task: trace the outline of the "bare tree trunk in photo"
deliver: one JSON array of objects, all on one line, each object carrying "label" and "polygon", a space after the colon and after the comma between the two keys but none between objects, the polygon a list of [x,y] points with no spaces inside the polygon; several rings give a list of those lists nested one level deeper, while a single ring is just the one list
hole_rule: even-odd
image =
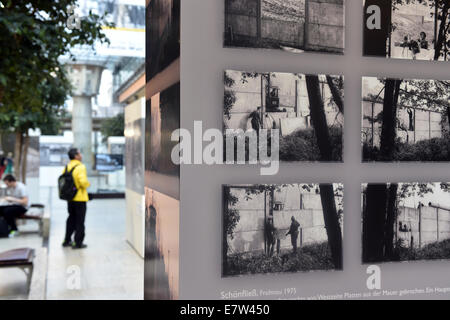
[{"label": "bare tree trunk in photo", "polygon": [[[445,5],[444,6],[441,14],[442,18],[438,35],[438,38],[436,43],[435,50],[434,60],[439,60],[440,55],[445,42],[447,41],[446,36],[446,35],[448,31],[447,22],[448,16],[448,12],[450,8],[450,1],[445,1]],[[436,6],[438,6],[438,1],[436,1]]]},{"label": "bare tree trunk in photo", "polygon": [[366,263],[382,262],[384,259],[384,235],[386,219],[387,184],[368,184],[366,191],[366,204],[363,210],[363,262]]},{"label": "bare tree trunk in photo", "polygon": [[333,185],[331,184],[320,184],[320,190],[321,200],[328,240],[328,245],[329,245],[334,265],[337,270],[343,270],[342,241],[342,234],[336,207]]},{"label": "bare tree trunk in photo", "polygon": [[383,107],[383,118],[381,138],[381,154],[382,160],[387,161],[392,161],[393,159],[395,149],[397,108],[399,93],[400,85],[402,81],[393,79],[386,79],[385,92]]},{"label": "bare tree trunk in photo", "polygon": [[394,234],[395,222],[397,218],[396,205],[397,198],[398,184],[394,183],[390,185],[388,193],[389,194],[388,198],[387,211],[386,225],[385,232],[385,256],[388,260],[392,260],[394,256]]},{"label": "bare tree trunk in photo", "polygon": [[322,161],[332,161],[332,148],[327,121],[325,113],[324,103],[322,99],[320,88],[320,83],[318,75],[306,75],[306,82],[309,99],[310,107],[311,121],[314,128],[315,133]]},{"label": "bare tree trunk in photo", "polygon": [[326,77],[328,85],[332,94],[334,102],[335,102],[339,110],[343,115],[344,113],[344,103],[341,94],[333,81],[333,79],[331,76],[327,75]]},{"label": "bare tree trunk in photo", "polygon": [[[312,75],[306,75],[306,83],[308,92],[310,107],[311,118],[320,152],[321,160],[326,161],[332,161],[332,148],[323,100],[321,94],[319,77]],[[325,185],[320,185],[320,192],[323,211],[325,224],[327,230],[328,242],[335,268],[339,270],[343,269],[342,254],[342,235],[335,203],[333,186],[331,184]]]},{"label": "bare tree trunk in photo", "polygon": [[[223,223],[222,230],[223,228],[222,237],[223,235],[222,242],[222,275],[226,274],[228,271],[228,246],[227,231],[227,227],[225,224],[228,222],[224,214],[224,218],[222,222]],[[226,214],[227,214],[227,210],[229,210],[229,203],[228,199],[230,191],[229,187],[224,187],[223,209],[225,213]]]},{"label": "bare tree trunk in photo", "polygon": [[450,107],[447,107],[447,117],[449,128],[449,132],[450,130]]}]

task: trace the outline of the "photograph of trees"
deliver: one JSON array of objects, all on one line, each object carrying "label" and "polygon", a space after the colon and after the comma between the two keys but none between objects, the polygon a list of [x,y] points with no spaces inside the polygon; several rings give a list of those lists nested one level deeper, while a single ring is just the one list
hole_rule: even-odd
[{"label": "photograph of trees", "polygon": [[362,137],[363,161],[408,162],[416,161],[435,162],[450,161],[450,141],[449,136],[450,114],[450,81],[436,80],[422,80],[382,79],[366,76],[363,80],[362,123]]},{"label": "photograph of trees", "polygon": [[283,185],[229,185],[223,186],[223,238],[222,273],[223,277],[265,273],[303,272],[318,270],[343,270],[342,249],[344,210],[343,212],[343,184],[287,184]]},{"label": "photograph of trees", "polygon": [[363,263],[373,263],[403,261],[422,260],[450,259],[450,183],[390,183],[388,184],[371,184],[363,185],[362,193],[363,197],[363,228],[362,232],[363,244]]},{"label": "photograph of trees", "polygon": [[255,73],[240,71],[226,70],[224,78],[225,91],[224,102],[224,136],[227,129],[240,130],[247,132],[253,130],[258,133],[262,129],[271,130],[275,129],[279,130],[279,160],[284,161],[307,161],[342,162],[344,114],[344,80],[342,76],[324,75],[308,75],[289,73]]}]

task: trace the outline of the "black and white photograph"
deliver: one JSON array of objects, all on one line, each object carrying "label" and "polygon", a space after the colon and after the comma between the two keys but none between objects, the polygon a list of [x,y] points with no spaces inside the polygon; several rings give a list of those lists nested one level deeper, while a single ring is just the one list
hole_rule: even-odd
[{"label": "black and white photograph", "polygon": [[344,48],[345,18],[344,20],[345,0],[225,0],[225,18],[224,47],[262,48],[283,50],[289,52],[300,53],[306,51],[313,51],[327,53],[343,54]]},{"label": "black and white photograph", "polygon": [[122,154],[95,154],[95,170],[99,171],[100,172],[113,172],[122,170],[124,165],[123,156]]},{"label": "black and white photograph", "polygon": [[146,73],[146,78],[147,82],[167,67],[180,56],[180,12],[181,0],[153,0],[148,2],[146,13],[146,50],[147,54]]},{"label": "black and white photograph", "polygon": [[154,95],[146,101],[145,136],[145,157],[146,187],[153,189],[175,198],[179,198],[179,177],[180,169],[178,165],[174,164],[171,157],[172,151],[179,142],[171,140],[172,132],[180,128],[180,84],[179,82]]},{"label": "black and white photograph", "polygon": [[370,56],[379,56],[398,59],[437,61],[450,61],[450,19],[449,14],[450,4],[449,0],[365,0],[364,39],[364,54]]},{"label": "black and white photograph", "polygon": [[71,143],[41,143],[40,150],[40,166],[64,166],[68,163],[67,156],[68,152],[71,147]]},{"label": "black and white photograph", "polygon": [[394,262],[422,260],[439,260],[450,259],[450,183],[388,183],[386,184],[365,184],[362,189],[363,213],[363,263],[371,263]]},{"label": "black and white photograph", "polygon": [[177,300],[179,297],[179,275],[180,265],[179,258],[180,246],[179,242],[180,222],[180,201],[153,190],[146,188],[145,193],[145,253],[144,276],[144,300]]},{"label": "black and white photograph", "polygon": [[223,185],[224,210],[223,215],[223,241],[222,273],[223,277],[229,277],[256,274],[304,272],[322,270],[343,270],[342,251],[343,227],[344,216],[343,197],[343,184],[286,184],[284,185]]},{"label": "black and white photograph", "polygon": [[363,81],[362,124],[362,136],[363,162],[370,162],[378,161],[387,162],[450,162],[450,138],[449,134],[450,122],[450,81],[438,80],[377,78],[373,77],[364,77]]},{"label": "black and white photograph", "polygon": [[255,73],[227,70],[224,77],[225,86],[224,109],[224,135],[228,129],[248,131],[254,129],[257,133],[262,129],[279,131],[279,160],[289,162],[305,161],[314,162],[342,162],[344,114],[344,80],[343,76],[325,75],[308,75],[288,73]]}]

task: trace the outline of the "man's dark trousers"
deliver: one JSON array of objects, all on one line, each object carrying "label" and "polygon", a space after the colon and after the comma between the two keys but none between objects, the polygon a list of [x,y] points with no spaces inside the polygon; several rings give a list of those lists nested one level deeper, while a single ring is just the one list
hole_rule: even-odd
[{"label": "man's dark trousers", "polygon": [[10,231],[17,231],[16,219],[18,218],[25,213],[26,213],[27,209],[24,207],[20,205],[10,205],[8,206],[0,206],[0,216],[3,216],[7,223],[10,229]]},{"label": "man's dark trousers", "polygon": [[293,252],[296,253],[297,251],[297,242],[299,234],[299,232],[297,231],[291,234],[291,243],[293,248]]},{"label": "man's dark trousers", "polygon": [[76,233],[74,238],[75,244],[79,246],[82,245],[85,235],[85,220],[87,207],[86,202],[80,202],[68,201],[68,208],[69,216],[66,223],[66,231],[65,242],[70,244],[73,233]]}]

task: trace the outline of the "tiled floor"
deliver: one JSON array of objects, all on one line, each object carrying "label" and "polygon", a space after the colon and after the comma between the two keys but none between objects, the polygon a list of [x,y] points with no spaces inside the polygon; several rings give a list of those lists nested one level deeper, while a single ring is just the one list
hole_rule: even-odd
[{"label": "tiled floor", "polygon": [[[65,230],[66,210],[66,203],[58,200],[54,190],[47,192],[41,191],[41,199],[48,198],[42,203],[52,203],[50,240],[48,246],[47,299],[143,299],[143,270],[144,262],[126,241],[125,236],[125,200],[95,200],[89,203],[86,221],[86,237],[85,242],[89,248],[82,250],[73,250],[69,248],[62,248],[61,244],[63,239]],[[0,298],[22,298],[26,297],[25,281],[21,285],[19,269],[13,278],[9,275],[12,271],[0,270]],[[0,239],[0,252],[12,247],[39,245],[39,237],[30,235],[26,237],[21,236],[14,239]],[[8,277],[15,280],[5,280],[5,271],[9,272]]]}]

